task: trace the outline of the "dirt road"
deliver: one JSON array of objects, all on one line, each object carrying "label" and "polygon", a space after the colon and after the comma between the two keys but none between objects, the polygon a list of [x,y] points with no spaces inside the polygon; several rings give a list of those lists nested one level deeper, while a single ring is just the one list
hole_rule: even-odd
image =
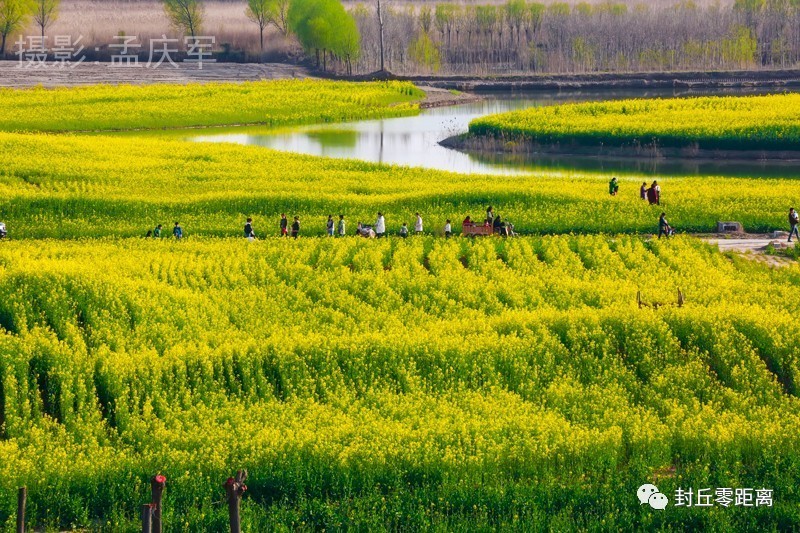
[{"label": "dirt road", "polygon": [[[703,240],[710,244],[715,245],[723,252],[734,252],[750,259],[768,264],[774,266],[787,266],[795,262],[791,259],[786,257],[764,254],[771,242],[778,242],[786,245],[786,236],[781,236],[774,238],[768,235],[754,235],[756,234],[745,237],[726,238],[712,237],[703,237]],[[794,246],[796,241],[794,241],[788,246]]]},{"label": "dirt road", "polygon": [[234,81],[251,81],[269,79],[305,78],[314,77],[306,67],[272,63],[256,64],[221,63],[206,63],[201,70],[194,66],[178,63],[179,69],[165,63],[156,68],[134,67],[112,67],[110,63],[82,63],[74,67],[59,67],[53,62],[46,63],[44,67],[21,67],[18,61],[0,61],[0,87],[20,88],[41,85],[47,87],[88,85],[101,83],[120,84],[175,83]]}]

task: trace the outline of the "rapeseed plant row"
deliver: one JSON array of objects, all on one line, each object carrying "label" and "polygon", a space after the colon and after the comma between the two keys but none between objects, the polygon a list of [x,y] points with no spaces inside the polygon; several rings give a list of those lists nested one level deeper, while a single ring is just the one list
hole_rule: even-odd
[{"label": "rapeseed plant row", "polygon": [[405,82],[352,83],[317,80],[278,80],[236,83],[129,85],[99,85],[71,88],[0,89],[0,131],[53,132],[174,128],[242,124],[258,124],[277,126],[307,123],[333,122],[414,114],[418,109],[415,102],[424,97],[424,92]]},{"label": "rapeseed plant row", "polygon": [[682,147],[712,150],[719,149],[742,150],[787,150],[796,151],[800,149],[800,94],[738,97],[704,97],[669,99],[638,99],[570,104],[532,108],[479,118],[470,123],[470,133],[477,135],[522,139],[540,143],[574,143],[595,146],[639,146]]},{"label": "rapeseed plant row", "polygon": [[0,217],[8,226],[12,238],[67,238],[117,236],[142,236],[160,222],[168,230],[177,219],[189,235],[238,236],[246,218],[252,215],[257,236],[278,235],[278,215],[301,216],[301,236],[324,235],[326,215],[346,214],[348,233],[354,232],[358,221],[374,224],[377,211],[385,212],[388,234],[396,234],[403,222],[413,226],[415,212],[421,212],[430,232],[441,232],[446,220],[453,219],[455,232],[461,231],[459,223],[467,214],[480,221],[488,205],[523,233],[584,233],[655,232],[660,211],[666,211],[671,223],[679,231],[714,231],[718,220],[739,220],[749,232],[784,229],[787,209],[795,193],[794,180],[709,177],[662,179],[662,206],[649,206],[638,197],[643,176],[622,177],[619,195],[608,196],[607,175],[580,171],[542,173],[490,181],[484,176],[459,176],[445,172],[373,164],[350,160],[332,160],[272,151],[262,148],[153,139],[70,135],[0,134]]},{"label": "rapeseed plant row", "polygon": [[[800,459],[796,436],[799,425],[800,334],[792,326],[800,298],[797,266],[778,270],[729,258],[689,238],[656,242],[625,235],[472,240],[421,238],[402,240],[325,239],[248,241],[244,239],[41,241],[7,242],[0,249],[0,479],[6,496],[22,483],[30,487],[33,517],[54,527],[86,526],[98,519],[110,530],[131,528],[139,502],[146,497],[148,476],[159,470],[169,477],[167,520],[179,530],[222,528],[225,517],[215,491],[232,468],[248,467],[251,502],[244,509],[251,530],[274,527],[457,528],[474,522],[490,527],[587,527],[598,522],[621,528],[700,524],[731,528],[780,527],[800,521],[793,498]],[[670,507],[662,517],[639,507],[634,490],[661,471],[663,492],[685,485],[744,486],[762,484],[775,490],[775,506],[767,512],[745,509],[685,510]],[[675,303],[679,287],[687,297],[684,307],[637,308],[637,291],[648,301]],[[0,498],[0,523],[12,524],[14,501]]]}]

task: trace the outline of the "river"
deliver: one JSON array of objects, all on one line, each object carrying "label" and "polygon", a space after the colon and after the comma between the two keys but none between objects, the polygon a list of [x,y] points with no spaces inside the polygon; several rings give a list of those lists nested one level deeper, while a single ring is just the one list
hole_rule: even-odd
[{"label": "river", "polygon": [[412,166],[466,173],[510,175],[538,171],[586,171],[607,173],[688,176],[721,175],[763,177],[795,177],[796,163],[679,159],[648,159],[541,156],[510,154],[468,154],[440,146],[438,141],[467,131],[469,122],[477,117],[535,106],[626,98],[693,96],[716,94],[736,95],[780,92],[784,90],[748,90],[744,89],[696,91],[682,89],[674,90],[577,91],[487,94],[478,102],[423,110],[416,116],[320,125],[310,125],[272,130],[267,128],[209,129],[188,139],[199,142],[224,142],[259,146],[279,150],[335,158],[348,158],[374,162]]}]

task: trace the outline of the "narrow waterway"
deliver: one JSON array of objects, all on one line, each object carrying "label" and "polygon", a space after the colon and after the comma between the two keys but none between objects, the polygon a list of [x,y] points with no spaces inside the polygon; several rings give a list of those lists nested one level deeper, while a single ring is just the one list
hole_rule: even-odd
[{"label": "narrow waterway", "polygon": [[543,156],[510,154],[468,154],[440,146],[438,141],[467,131],[469,122],[477,117],[535,106],[563,103],[628,98],[694,96],[713,94],[742,95],[784,91],[727,90],[693,91],[683,90],[638,90],[590,92],[584,91],[491,94],[473,103],[424,110],[416,116],[333,124],[301,126],[271,130],[267,128],[210,129],[188,139],[199,142],[225,142],[261,146],[273,149],[326,157],[354,159],[444,170],[462,173],[498,174],[505,175],[539,171],[588,171],[672,175],[726,175],[764,177],[794,177],[797,163],[707,161],[688,159],[608,159],[604,158]]}]

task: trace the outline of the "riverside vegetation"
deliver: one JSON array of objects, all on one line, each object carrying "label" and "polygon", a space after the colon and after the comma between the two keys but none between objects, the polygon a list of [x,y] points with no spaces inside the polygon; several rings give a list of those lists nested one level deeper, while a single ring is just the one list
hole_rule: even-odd
[{"label": "riverside vegetation", "polygon": [[[29,131],[0,134],[0,214],[16,238],[0,245],[0,525],[13,527],[16,486],[28,485],[30,523],[42,527],[135,531],[137,510],[148,497],[150,476],[160,471],[168,477],[164,517],[170,531],[224,530],[221,482],[239,467],[250,470],[242,513],[246,530],[291,529],[649,529],[772,530],[798,527],[800,340],[793,322],[800,302],[799,267],[776,269],[723,254],[689,237],[650,242],[632,233],[652,228],[655,212],[635,197],[608,198],[606,176],[568,173],[497,180],[280,153],[251,147],[186,143],[141,132],[128,136],[35,133],[58,128],[43,110],[29,128],[3,105],[6,128]],[[592,235],[538,235],[506,240],[268,238],[250,244],[238,235],[245,216],[254,215],[259,236],[277,212],[320,217],[319,231],[309,221],[306,234],[323,234],[325,214],[344,211],[351,224],[385,210],[390,232],[417,209],[429,220],[482,211],[488,201],[525,231]],[[724,213],[764,229],[780,226],[793,180],[718,179],[670,178],[664,194],[673,224],[704,228]],[[660,513],[639,505],[635,489],[651,481],[670,497],[678,487],[762,487],[774,490],[773,507],[668,508]],[[410,85],[340,86],[355,102],[362,86],[383,104],[370,113],[393,113],[392,101],[409,107]],[[144,126],[149,117],[112,115],[101,123],[76,112],[70,127],[83,130]],[[155,222],[171,223],[179,217],[189,237],[181,241],[138,238]],[[310,91],[297,121],[322,120],[330,108],[323,92]],[[637,291],[648,301],[675,302],[678,288],[686,295],[686,305],[638,309]],[[24,103],[23,92],[0,94]],[[264,111],[258,121],[282,120]]]},{"label": "riverside vegetation", "polygon": [[692,147],[704,150],[757,150],[770,151],[781,150],[800,151],[800,94],[790,93],[779,95],[736,97],[708,97],[661,99],[638,99],[570,104],[532,108],[478,118],[470,123],[469,132],[473,135],[526,141],[545,144],[561,143],[594,146],[642,146],[651,144],[661,147]]}]

